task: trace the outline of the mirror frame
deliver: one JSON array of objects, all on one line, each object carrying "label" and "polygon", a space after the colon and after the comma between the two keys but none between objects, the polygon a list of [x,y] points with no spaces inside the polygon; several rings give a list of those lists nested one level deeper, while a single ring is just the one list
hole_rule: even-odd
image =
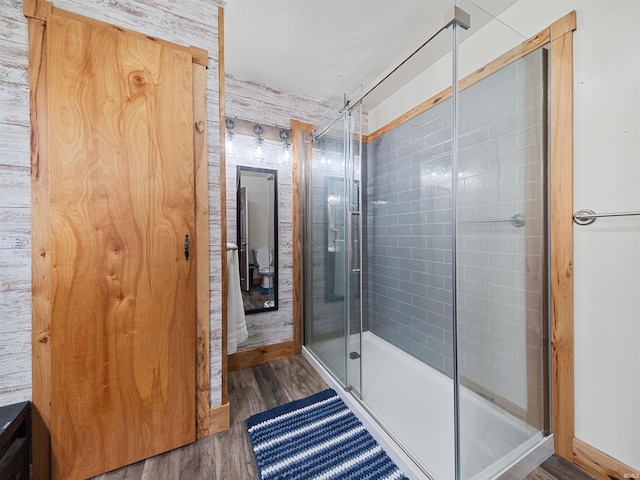
[{"label": "mirror frame", "polygon": [[279,286],[278,245],[278,232],[279,228],[278,217],[278,182],[277,177],[278,171],[274,169],[261,168],[242,165],[236,165],[236,241],[239,249],[237,254],[240,254],[240,247],[241,243],[240,232],[241,213],[240,210],[240,193],[242,172],[248,172],[261,173],[273,175],[274,186],[273,205],[274,212],[273,221],[273,243],[272,264],[274,270],[273,279],[272,277],[274,292],[274,307],[269,307],[257,308],[248,310],[244,309],[246,315],[264,312],[275,311],[279,309],[279,298],[278,294]]}]

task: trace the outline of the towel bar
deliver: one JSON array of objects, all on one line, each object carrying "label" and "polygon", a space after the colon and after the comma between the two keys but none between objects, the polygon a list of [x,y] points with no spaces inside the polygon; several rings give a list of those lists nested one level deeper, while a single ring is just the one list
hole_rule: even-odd
[{"label": "towel bar", "polygon": [[526,223],[526,216],[523,214],[514,214],[513,216],[507,219],[493,219],[471,220],[462,221],[459,223],[511,223],[515,227],[523,227]]},{"label": "towel bar", "polygon": [[640,211],[622,212],[617,212],[597,214],[593,210],[587,209],[583,209],[574,213],[573,218],[574,222],[579,225],[589,225],[595,222],[597,218],[608,217],[635,216],[640,215]]}]

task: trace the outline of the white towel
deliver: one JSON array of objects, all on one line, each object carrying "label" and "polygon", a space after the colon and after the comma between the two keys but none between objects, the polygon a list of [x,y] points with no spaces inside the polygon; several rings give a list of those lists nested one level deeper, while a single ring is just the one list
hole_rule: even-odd
[{"label": "white towel", "polygon": [[248,336],[240,282],[239,264],[237,247],[233,244],[227,244],[227,275],[228,281],[227,296],[227,330],[228,336],[227,353],[232,354],[236,352],[237,346],[246,340]]}]

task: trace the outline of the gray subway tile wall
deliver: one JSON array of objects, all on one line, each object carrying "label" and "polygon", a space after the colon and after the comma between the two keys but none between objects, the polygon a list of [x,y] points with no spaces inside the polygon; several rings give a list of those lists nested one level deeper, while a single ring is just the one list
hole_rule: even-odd
[{"label": "gray subway tile wall", "polygon": [[[507,218],[516,213],[527,213],[527,226],[518,228],[508,223],[460,223],[458,229],[458,288],[459,364],[462,375],[520,406],[527,408],[527,368],[542,366],[542,332],[538,338],[531,334],[532,322],[543,319],[542,274],[544,270],[544,89],[541,85],[544,67],[543,54],[538,51],[502,69],[460,93],[459,130],[458,217],[460,221]],[[447,100],[366,145],[366,247],[365,290],[368,294],[365,309],[369,330],[446,375],[453,373],[452,292],[451,100]]]},{"label": "gray subway tile wall", "polygon": [[367,189],[366,242],[368,254],[366,284],[369,295],[365,308],[370,331],[445,374],[452,375],[452,327],[451,310],[452,294],[451,288],[452,265],[445,260],[451,257],[451,190],[450,181],[451,145],[451,102],[444,102],[367,144]]}]

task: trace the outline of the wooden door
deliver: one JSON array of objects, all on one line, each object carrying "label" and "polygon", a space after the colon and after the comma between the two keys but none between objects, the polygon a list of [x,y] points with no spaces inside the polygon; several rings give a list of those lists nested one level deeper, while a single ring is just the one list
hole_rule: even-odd
[{"label": "wooden door", "polygon": [[188,53],[113,29],[51,14],[46,29],[46,45],[51,261],[51,431],[53,475],[59,479],[86,478],[195,441],[195,261],[185,256],[185,236],[194,237],[194,182],[192,60]]}]

